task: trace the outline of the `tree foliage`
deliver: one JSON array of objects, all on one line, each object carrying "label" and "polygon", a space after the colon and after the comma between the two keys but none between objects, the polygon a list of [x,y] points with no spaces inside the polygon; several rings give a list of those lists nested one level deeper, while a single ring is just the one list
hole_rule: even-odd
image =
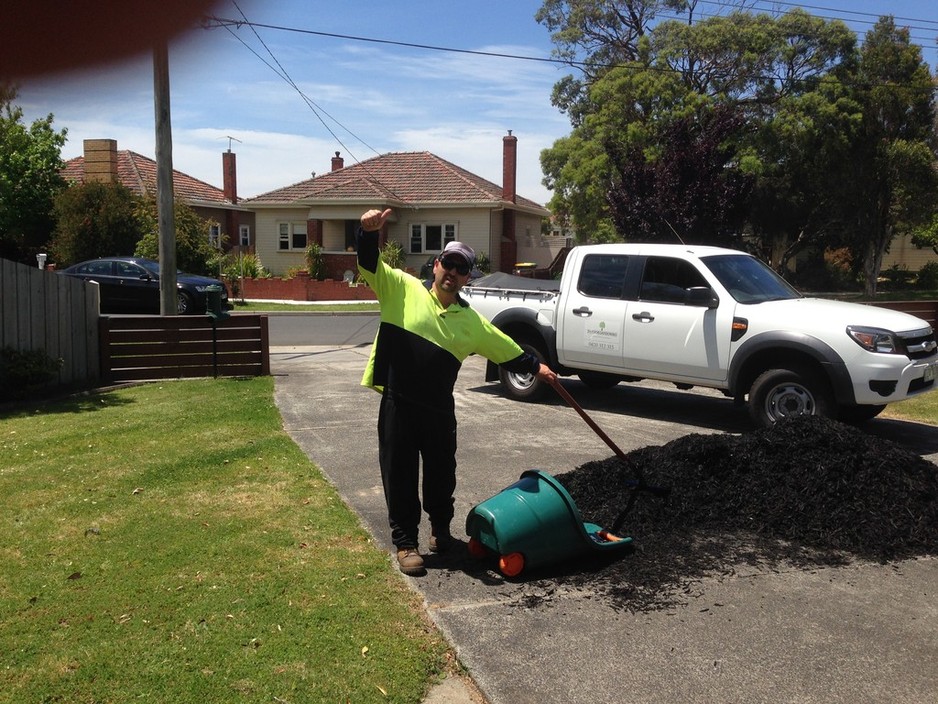
[{"label": "tree foliage", "polygon": [[52,213],[54,197],[67,185],[60,174],[63,164],[60,154],[66,138],[66,130],[56,132],[53,128],[53,116],[35,120],[28,128],[22,121],[23,111],[13,104],[17,94],[15,87],[0,83],[0,257],[35,265],[35,254],[45,249],[53,229],[54,221]]},{"label": "tree foliage", "polygon": [[884,255],[895,236],[914,232],[918,228],[928,226],[933,218],[938,200],[938,174],[936,170],[935,106],[932,97],[934,83],[918,47],[911,44],[908,29],[897,28],[891,17],[884,17],[867,35],[859,57],[857,94],[863,109],[863,123],[854,147],[856,157],[851,166],[855,175],[855,199],[849,204],[856,223],[854,247],[862,253],[862,272],[867,295],[874,295]]},{"label": "tree foliage", "polygon": [[74,184],[58,194],[54,202],[55,229],[50,248],[56,265],[62,267],[90,259],[107,256],[130,256],[140,236],[140,230],[136,216],[139,198],[126,187],[118,183],[89,182],[82,184]]},{"label": "tree foliage", "polygon": [[856,36],[842,21],[819,18],[797,8],[775,16],[740,9],[696,21],[696,0],[681,2],[622,0],[545,0],[536,18],[550,30],[556,54],[577,71],[556,84],[553,102],[570,116],[572,131],[540,155],[547,186],[555,191],[550,206],[557,216],[572,221],[581,240],[597,240],[596,234],[612,227],[620,238],[675,241],[671,227],[686,241],[739,245],[739,238],[779,269],[801,250],[813,250],[819,257],[827,248],[851,248],[857,268],[874,287],[884,253],[895,234],[926,231],[935,210],[935,120],[932,79],[918,49],[909,43],[908,31],[897,29],[891,17],[882,18],[858,49]]},{"label": "tree foliage", "polygon": [[[174,215],[176,236],[175,244],[177,268],[189,273],[218,276],[221,264],[222,250],[212,244],[208,237],[210,222],[202,218],[188,205],[177,200],[174,205]],[[159,260],[159,235],[158,208],[156,199],[151,196],[138,201],[135,211],[136,220],[140,235],[134,251],[134,255],[155,260]]]}]

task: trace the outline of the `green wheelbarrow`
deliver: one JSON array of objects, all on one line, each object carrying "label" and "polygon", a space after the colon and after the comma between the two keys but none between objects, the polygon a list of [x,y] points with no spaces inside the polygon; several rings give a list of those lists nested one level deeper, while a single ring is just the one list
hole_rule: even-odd
[{"label": "green wheelbarrow", "polygon": [[487,500],[474,506],[467,515],[466,530],[469,539],[468,550],[477,559],[493,555],[498,556],[498,568],[506,577],[516,577],[525,570],[560,562],[592,552],[603,553],[620,550],[632,544],[632,538],[614,536],[596,524],[584,522],[570,494],[554,477],[540,470],[526,470],[518,481]]}]

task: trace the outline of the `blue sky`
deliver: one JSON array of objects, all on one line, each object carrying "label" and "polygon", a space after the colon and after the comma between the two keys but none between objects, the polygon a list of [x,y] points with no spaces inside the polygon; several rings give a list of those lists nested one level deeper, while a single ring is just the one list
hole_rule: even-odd
[{"label": "blue sky", "polygon": [[[329,171],[332,154],[339,150],[347,165],[390,151],[429,151],[500,185],[502,137],[510,130],[518,137],[518,193],[544,204],[551,195],[541,184],[539,152],[570,132],[569,121],[550,104],[551,87],[570,70],[547,62],[449,52],[270,29],[241,27],[235,30],[194,28],[169,45],[174,168],[221,187],[221,154],[230,145],[238,157],[238,195],[249,197]],[[552,47],[547,30],[533,20],[541,0],[237,0],[220,0],[214,11],[218,17],[240,18],[239,7],[250,21],[317,32],[506,55],[548,58]],[[81,155],[83,139],[114,138],[119,147],[154,157],[153,61],[146,54],[115,65],[22,81],[17,101],[29,121],[52,112],[56,129],[68,128],[65,159]],[[938,5],[934,0],[816,0],[801,6],[816,15],[844,20],[862,37],[880,14],[891,13],[910,30],[933,71],[937,65]],[[267,48],[317,110],[311,109],[301,95],[264,62],[277,66]],[[713,14],[727,3],[699,1],[698,16]],[[750,1],[759,9],[787,9],[795,3]]]}]

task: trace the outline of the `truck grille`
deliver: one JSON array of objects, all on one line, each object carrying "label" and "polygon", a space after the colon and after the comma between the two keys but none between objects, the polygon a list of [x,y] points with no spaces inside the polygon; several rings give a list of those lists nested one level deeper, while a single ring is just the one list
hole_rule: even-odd
[{"label": "truck grille", "polygon": [[905,345],[907,353],[910,359],[921,359],[933,356],[938,348],[938,344],[934,330],[930,327],[917,330],[899,333],[899,336]]}]

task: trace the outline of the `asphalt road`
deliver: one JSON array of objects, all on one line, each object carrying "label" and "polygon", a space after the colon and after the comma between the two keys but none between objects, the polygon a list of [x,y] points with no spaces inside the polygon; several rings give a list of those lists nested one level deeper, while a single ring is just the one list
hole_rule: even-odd
[{"label": "asphalt road", "polygon": [[[690,585],[685,605],[658,612],[619,612],[588,590],[551,589],[549,581],[506,580],[493,570],[431,556],[426,577],[406,578],[424,597],[428,613],[452,641],[463,664],[492,704],[663,703],[797,702],[807,704],[933,702],[938,685],[938,559],[913,560],[894,565],[862,564],[830,569],[761,571],[749,566]],[[377,320],[270,320],[276,401],[288,433],[331,480],[380,545],[389,547],[383,497],[377,469],[375,431],[378,395],[358,385]],[[525,469],[538,468],[556,474],[613,454],[600,438],[560,398],[543,404],[520,404],[501,397],[496,386],[483,381],[483,359],[468,359],[455,388],[460,441],[455,532],[471,507],[513,483]],[[571,379],[563,384],[623,451],[664,443],[691,433],[742,432],[749,427],[745,410],[714,392],[681,392],[660,384],[621,384],[612,390],[594,391]],[[937,461],[938,435],[934,427],[876,419],[868,430]],[[350,344],[282,345],[282,333],[320,340],[343,339]]]},{"label": "asphalt road", "polygon": [[371,343],[376,333],[379,319],[377,314],[344,313],[340,311],[333,314],[325,313],[296,313],[287,311],[282,313],[267,313],[270,346],[352,346]]}]

